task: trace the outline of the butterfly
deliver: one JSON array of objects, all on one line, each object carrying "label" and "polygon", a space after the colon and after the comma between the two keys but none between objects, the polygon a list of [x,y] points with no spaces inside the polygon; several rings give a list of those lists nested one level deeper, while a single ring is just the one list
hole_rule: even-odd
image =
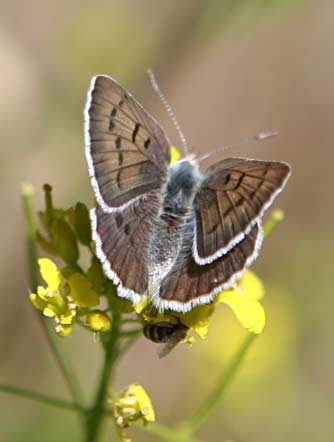
[{"label": "butterfly", "polygon": [[99,74],[92,79],[88,93],[85,111],[85,139],[88,168],[97,203],[90,213],[93,239],[97,255],[101,262],[105,273],[117,286],[118,295],[137,304],[147,295],[154,306],[161,311],[168,309],[175,311],[186,312],[201,304],[210,303],[219,292],[233,286],[257,257],[263,240],[262,219],[264,213],[284,187],[290,174],[290,166],[282,162],[235,158],[223,159],[210,166],[205,172],[201,171],[195,155],[190,154],[170,165],[171,144],[162,128],[123,86],[111,77]]}]

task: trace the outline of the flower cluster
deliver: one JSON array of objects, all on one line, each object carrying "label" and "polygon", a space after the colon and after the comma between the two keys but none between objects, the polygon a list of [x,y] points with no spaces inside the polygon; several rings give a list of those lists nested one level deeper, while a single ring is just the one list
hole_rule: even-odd
[{"label": "flower cluster", "polygon": [[111,410],[119,433],[123,442],[131,442],[131,439],[126,434],[124,429],[129,427],[133,422],[140,421],[145,425],[150,422],[155,422],[155,413],[150,399],[144,388],[139,385],[131,384],[123,390],[119,396],[115,397],[111,394],[109,395],[108,404]]},{"label": "flower cluster", "polygon": [[79,273],[71,273],[66,280],[60,270],[51,259],[41,258],[39,261],[40,271],[43,278],[47,285],[46,287],[40,286],[37,289],[37,293],[30,293],[30,300],[37,309],[43,312],[44,316],[49,317],[54,319],[56,326],[56,332],[61,336],[67,336],[72,330],[74,321],[79,320],[94,332],[107,331],[111,328],[111,322],[107,314],[97,309],[91,310],[89,308],[98,306],[100,302],[99,294],[93,290],[90,282],[85,276]]},{"label": "flower cluster", "polygon": [[[45,283],[43,286],[37,287],[36,293],[30,293],[30,299],[34,306],[47,317],[53,318],[55,325],[55,329],[59,336],[66,336],[70,334],[73,328],[74,324],[78,324],[94,332],[106,332],[110,330],[112,325],[108,309],[102,308],[103,303],[115,297],[115,287],[104,275],[99,261],[96,257],[92,248],[90,223],[88,210],[84,204],[78,203],[67,210],[58,209],[53,207],[52,190],[48,184],[44,186],[45,193],[46,209],[38,214],[44,231],[38,230],[36,234],[37,242],[43,250],[63,260],[64,264],[60,269],[50,258],[42,258],[38,260],[41,276]],[[91,255],[91,262],[87,270],[83,270],[79,263],[81,247],[86,247]]]}]

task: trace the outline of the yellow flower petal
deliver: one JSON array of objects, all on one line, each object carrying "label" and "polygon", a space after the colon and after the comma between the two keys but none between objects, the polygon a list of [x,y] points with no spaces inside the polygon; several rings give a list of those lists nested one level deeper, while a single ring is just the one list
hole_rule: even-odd
[{"label": "yellow flower petal", "polygon": [[53,296],[54,292],[51,291],[41,286],[38,286],[37,289],[37,294],[39,298],[48,303],[49,302]]},{"label": "yellow flower petal", "polygon": [[171,156],[170,163],[171,164],[172,164],[181,158],[181,154],[177,148],[173,146],[171,146],[170,151]]},{"label": "yellow flower petal", "polygon": [[203,318],[203,319],[199,321],[195,324],[192,327],[192,328],[198,335],[201,339],[205,339],[208,333],[209,319],[207,318]]},{"label": "yellow flower petal", "polygon": [[227,304],[233,311],[238,319],[244,327],[253,332],[257,334],[262,333],[265,323],[265,313],[263,308],[261,304],[256,300],[248,296],[240,294],[236,291],[229,291],[220,293],[218,302]]},{"label": "yellow flower petal", "polygon": [[[236,291],[243,295],[245,295],[255,300],[259,300],[263,298],[265,294],[265,289],[262,281],[258,278],[256,274],[247,269],[243,276],[234,286],[229,289],[222,292],[223,295],[233,293]],[[215,302],[219,302],[219,294]]]},{"label": "yellow flower petal", "polygon": [[127,395],[135,397],[139,406],[139,408],[144,417],[145,420],[150,422],[154,422],[155,420],[155,414],[152,403],[144,388],[139,385],[131,384],[126,390]]},{"label": "yellow flower petal", "polygon": [[93,290],[90,281],[82,275],[78,273],[73,273],[68,279],[68,283],[70,287],[70,295],[73,299],[74,303],[81,307],[91,307],[95,306],[99,304],[99,295]]},{"label": "yellow flower petal", "polygon": [[247,270],[242,278],[238,284],[238,288],[240,288],[240,292],[256,300],[259,300],[263,298],[265,294],[265,289],[262,281],[258,278],[256,274],[249,270]]},{"label": "yellow flower petal", "polygon": [[76,315],[76,310],[74,309],[68,310],[65,314],[61,315],[60,319],[60,323],[63,325],[69,325],[73,323],[73,320]]},{"label": "yellow flower petal", "polygon": [[55,329],[57,334],[60,336],[64,337],[69,335],[72,331],[73,327],[73,325],[68,325],[58,324]]},{"label": "yellow flower petal", "polygon": [[148,297],[146,296],[144,296],[140,302],[134,306],[134,309],[137,314],[139,314],[144,310],[148,303]]},{"label": "yellow flower petal", "polygon": [[50,317],[55,317],[56,315],[56,313],[52,305],[49,304],[43,311],[44,316],[48,317],[52,318]]},{"label": "yellow flower petal", "polygon": [[60,288],[62,281],[61,273],[60,272],[56,265],[50,259],[46,258],[39,258],[38,263],[40,268],[40,272],[43,278],[48,285],[48,290],[52,291],[56,291]]},{"label": "yellow flower petal", "polygon": [[37,295],[33,293],[30,293],[29,296],[30,301],[31,301],[35,308],[36,308],[39,310],[43,311],[47,304],[47,302],[42,299]]},{"label": "yellow flower petal", "polygon": [[207,304],[209,305],[204,305],[196,307],[188,313],[178,315],[182,323],[187,326],[191,329],[195,331],[202,340],[207,336],[209,323],[209,318],[214,311],[214,304]]},{"label": "yellow flower petal", "polygon": [[183,341],[187,344],[191,346],[195,343],[195,340],[193,336],[186,336],[185,340]]}]

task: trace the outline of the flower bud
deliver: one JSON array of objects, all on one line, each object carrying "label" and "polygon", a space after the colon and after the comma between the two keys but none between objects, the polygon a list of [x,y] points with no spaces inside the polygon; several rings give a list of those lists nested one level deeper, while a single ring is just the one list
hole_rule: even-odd
[{"label": "flower bud", "polygon": [[103,312],[99,311],[92,311],[87,314],[87,323],[92,331],[97,332],[106,332],[110,330],[111,328],[111,321],[107,314]]}]

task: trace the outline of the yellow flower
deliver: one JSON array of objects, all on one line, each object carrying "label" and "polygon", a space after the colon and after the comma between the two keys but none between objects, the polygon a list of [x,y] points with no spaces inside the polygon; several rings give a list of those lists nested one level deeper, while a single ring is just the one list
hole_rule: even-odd
[{"label": "yellow flower", "polygon": [[71,332],[74,319],[77,314],[76,307],[63,293],[63,289],[64,281],[60,271],[54,263],[50,259],[42,258],[38,260],[41,274],[48,287],[43,287],[39,286],[37,289],[37,294],[33,293],[30,293],[30,299],[34,306],[43,312],[44,316],[54,318],[56,325],[56,332],[61,336],[66,336]]},{"label": "yellow flower", "polygon": [[170,164],[172,164],[181,158],[181,155],[177,148],[173,146],[171,146],[170,150],[171,158],[170,160]]},{"label": "yellow flower", "polygon": [[86,277],[78,273],[73,273],[68,279],[68,284],[70,288],[70,295],[76,305],[80,307],[91,307],[95,306],[99,304],[99,296],[92,288],[91,284]]},{"label": "yellow flower", "polygon": [[34,306],[38,309],[42,311],[44,316],[53,318],[56,324],[55,331],[61,336],[66,336],[71,333],[74,322],[76,318],[85,308],[95,306],[99,304],[99,297],[97,293],[93,291],[90,282],[82,275],[78,273],[74,273],[70,275],[67,282],[56,265],[50,259],[42,258],[37,261],[40,268],[40,272],[47,285],[46,287],[38,286],[37,293],[30,293],[29,297]]},{"label": "yellow flower", "polygon": [[214,313],[214,304],[209,304],[196,307],[188,313],[184,314],[180,313],[177,314],[181,322],[195,332],[201,339],[205,339],[207,335],[208,331],[209,321],[210,316]]},{"label": "yellow flower", "polygon": [[[135,384],[132,384],[125,388],[119,397],[115,399],[111,397],[109,397],[108,403],[112,409],[117,427],[121,429],[128,427],[135,421],[142,420],[144,424],[155,421],[155,413],[150,399],[143,387]],[[123,440],[127,439],[124,432],[120,431]]]},{"label": "yellow flower", "polygon": [[258,334],[262,332],[265,325],[265,312],[262,306],[258,301],[264,296],[264,288],[262,283],[256,275],[248,269],[242,279],[238,282],[234,288],[221,292],[216,299],[216,303],[223,303],[229,306],[243,326],[252,332]]}]

